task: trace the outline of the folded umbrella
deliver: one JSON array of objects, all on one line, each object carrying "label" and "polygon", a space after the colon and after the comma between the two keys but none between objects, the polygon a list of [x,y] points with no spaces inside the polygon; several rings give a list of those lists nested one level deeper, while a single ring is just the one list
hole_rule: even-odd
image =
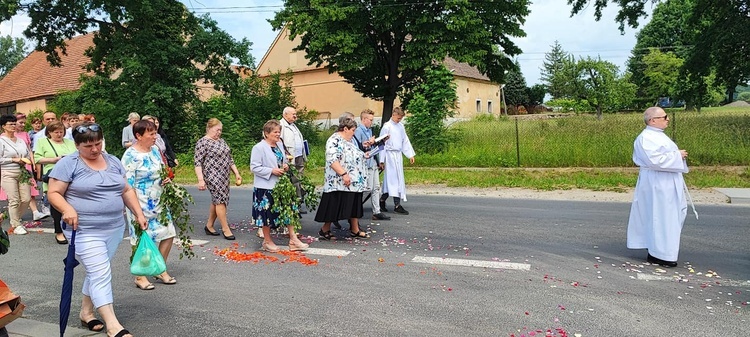
[{"label": "folded umbrella", "polygon": [[73,229],[66,258],[63,260],[64,264],[64,274],[59,310],[60,314],[59,318],[60,332],[60,337],[63,337],[66,329],[69,317],[71,304],[72,292],[74,273],[74,269],[79,263],[75,258],[75,241],[76,231]]}]

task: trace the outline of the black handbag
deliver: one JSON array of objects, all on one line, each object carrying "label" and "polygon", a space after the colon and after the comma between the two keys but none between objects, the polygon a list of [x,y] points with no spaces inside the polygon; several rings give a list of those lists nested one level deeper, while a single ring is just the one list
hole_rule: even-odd
[{"label": "black handbag", "polygon": [[[46,173],[42,174],[41,178],[42,182],[47,183],[49,182],[49,175],[50,171],[49,171]],[[49,139],[50,138],[46,138],[50,145],[50,146],[55,154],[56,158],[57,157],[59,156],[56,151],[54,147],[54,146]],[[44,171],[43,168],[43,164],[42,167],[42,172]]]}]

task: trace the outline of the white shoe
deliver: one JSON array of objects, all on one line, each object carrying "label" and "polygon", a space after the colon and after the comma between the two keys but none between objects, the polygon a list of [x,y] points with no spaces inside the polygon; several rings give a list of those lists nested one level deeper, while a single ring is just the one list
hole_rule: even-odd
[{"label": "white shoe", "polygon": [[35,211],[34,213],[33,211],[33,219],[34,221],[38,221],[49,216],[49,214],[43,213],[39,211]]},{"label": "white shoe", "polygon": [[13,227],[13,233],[17,235],[24,235],[28,233],[25,228],[25,227],[21,225],[22,226]]},{"label": "white shoe", "polygon": [[51,216],[51,214],[50,209],[46,207],[42,207],[41,213],[45,214],[47,216]]}]

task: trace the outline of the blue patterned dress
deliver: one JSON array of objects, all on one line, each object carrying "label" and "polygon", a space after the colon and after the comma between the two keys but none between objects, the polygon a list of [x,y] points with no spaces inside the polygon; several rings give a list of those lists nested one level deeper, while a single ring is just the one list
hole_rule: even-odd
[{"label": "blue patterned dress", "polygon": [[[168,223],[164,224],[159,222],[159,214],[164,211],[160,204],[160,200],[163,188],[162,187],[161,170],[163,165],[158,147],[152,146],[150,151],[146,153],[139,152],[133,147],[128,148],[125,152],[121,160],[125,170],[127,183],[135,189],[140,206],[148,223],[147,233],[157,244],[161,241],[176,236],[176,231],[172,219],[171,214],[167,214]],[[128,223],[130,231],[130,238],[131,244],[135,245],[137,241],[137,237],[133,225],[136,217],[127,209]]]},{"label": "blue patterned dress", "polygon": [[[279,213],[271,211],[273,204],[272,189],[254,188],[253,191],[253,207],[252,214],[256,227],[270,226],[272,228],[277,228],[280,224],[276,223]],[[283,152],[277,147],[271,147],[277,159],[277,167],[281,167],[283,164]]]}]

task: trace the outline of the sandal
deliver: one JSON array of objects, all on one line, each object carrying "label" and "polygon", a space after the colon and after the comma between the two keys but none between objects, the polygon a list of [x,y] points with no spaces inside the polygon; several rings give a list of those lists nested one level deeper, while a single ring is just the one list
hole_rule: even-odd
[{"label": "sandal", "polygon": [[150,282],[143,286],[136,281],[135,283],[136,287],[142,290],[151,290],[155,289],[155,286],[151,283]]},{"label": "sandal", "polygon": [[154,278],[160,281],[161,281],[161,283],[170,285],[172,284],[176,284],[177,282],[175,278],[171,276],[167,279],[166,279],[160,275],[156,275],[158,276],[154,276]]},{"label": "sandal", "polygon": [[320,239],[325,240],[329,240],[336,239],[336,237],[332,234],[330,230],[328,231],[323,231],[322,228],[319,232]]},{"label": "sandal", "polygon": [[[100,332],[105,328],[103,327],[105,327],[103,322],[97,319],[93,319],[87,322],[86,322],[82,319],[81,318],[81,323],[82,325],[87,327],[89,331]],[[95,327],[100,326],[98,329]]]},{"label": "sandal", "polygon": [[121,330],[116,334],[110,337],[123,337],[127,335],[132,335],[128,330],[123,328],[122,330]]},{"label": "sandal", "polygon": [[360,230],[361,231],[356,232],[356,233],[352,231],[350,232],[352,237],[356,238],[365,239],[369,239],[370,237],[371,236],[367,233]]}]

